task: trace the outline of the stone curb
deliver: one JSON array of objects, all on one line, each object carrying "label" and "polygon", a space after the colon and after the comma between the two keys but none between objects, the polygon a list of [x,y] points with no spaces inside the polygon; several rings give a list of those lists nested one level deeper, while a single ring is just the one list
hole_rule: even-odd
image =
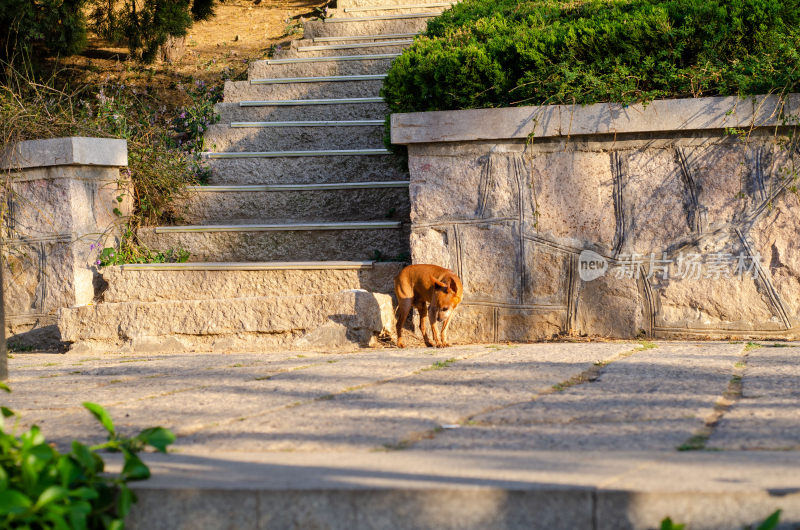
[{"label": "stone curb", "polygon": [[795,125],[800,114],[800,94],[789,94],[784,98],[774,95],[739,98],[735,96],[663,100],[627,106],[614,103],[602,103],[584,106],[576,105],[531,106],[525,107],[393,114],[391,118],[391,143],[402,144],[509,139],[525,140],[531,136],[538,138],[584,135],[638,133]]},{"label": "stone curb", "polygon": [[574,528],[613,529],[656,528],[666,516],[693,529],[738,528],[759,523],[777,509],[782,509],[781,527],[788,528],[800,521],[800,492],[788,486],[792,468],[796,469],[799,455],[780,453],[657,453],[627,452],[431,453],[410,452],[370,453],[279,453],[204,455],[155,455],[148,459],[156,478],[134,486],[140,499],[128,520],[131,529],[222,528],[327,528],[331,529],[420,528]]},{"label": "stone curb", "polygon": [[127,141],[122,139],[78,137],[66,137],[41,140],[24,141],[4,150],[0,158],[0,169],[24,169],[28,168],[69,165],[112,166],[126,167],[128,163],[127,156]]}]

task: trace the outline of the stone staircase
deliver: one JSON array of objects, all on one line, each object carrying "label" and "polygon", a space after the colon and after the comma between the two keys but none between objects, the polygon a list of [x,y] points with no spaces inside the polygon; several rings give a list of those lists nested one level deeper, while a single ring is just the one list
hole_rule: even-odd
[{"label": "stone staircase", "polygon": [[268,60],[251,63],[247,81],[226,82],[220,122],[206,133],[207,158],[213,173],[209,185],[189,188],[183,225],[142,228],[138,236],[148,248],[184,248],[191,253],[190,263],[131,265],[106,269],[103,275],[109,286],[101,303],[63,310],[58,321],[63,340],[73,343],[73,348],[125,350],[228,350],[365,345],[392,328],[391,282],[403,264],[378,261],[409,256],[409,203],[407,174],[382,144],[387,109],[378,93],[391,63],[435,15],[453,3],[412,0],[341,0],[328,18],[304,23],[304,36]]}]

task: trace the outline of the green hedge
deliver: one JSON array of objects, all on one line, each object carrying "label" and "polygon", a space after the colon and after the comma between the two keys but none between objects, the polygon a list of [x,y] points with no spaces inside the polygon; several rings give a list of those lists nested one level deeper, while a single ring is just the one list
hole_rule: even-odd
[{"label": "green hedge", "polygon": [[797,91],[800,87],[800,0],[606,0],[566,1],[544,0],[465,0],[428,24],[428,30],[393,63],[382,92],[392,112],[406,112],[546,104],[584,104],[613,101],[623,103],[665,98],[760,94],[781,91]]}]

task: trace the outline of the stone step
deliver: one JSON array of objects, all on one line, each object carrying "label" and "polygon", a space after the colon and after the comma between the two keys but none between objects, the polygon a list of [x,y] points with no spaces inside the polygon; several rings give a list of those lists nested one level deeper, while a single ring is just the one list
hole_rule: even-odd
[{"label": "stone step", "polygon": [[291,47],[284,50],[275,55],[276,58],[286,59],[293,58],[314,58],[337,57],[360,55],[372,55],[393,54],[398,55],[414,42],[410,39],[374,42],[306,44]]},{"label": "stone step", "polygon": [[380,334],[387,334],[391,328],[393,312],[391,296],[360,290],[348,290],[335,293],[294,295],[287,288],[287,294],[278,296],[251,296],[202,300],[164,300],[153,302],[130,301],[98,304],[62,309],[58,315],[62,340],[72,343],[75,350],[95,349],[105,352],[119,350],[141,353],[159,351],[173,353],[183,351],[266,351],[280,349],[349,347],[368,344]]},{"label": "stone step", "polygon": [[418,33],[425,31],[430,17],[407,17],[405,18],[394,18],[379,20],[367,20],[352,18],[338,20],[334,23],[321,20],[310,21],[304,23],[304,38],[316,39],[321,37],[362,36],[367,36],[391,34]]},{"label": "stone step", "polygon": [[354,12],[343,9],[337,9],[329,10],[327,18],[323,19],[323,23],[338,23],[351,20],[361,22],[365,22],[402,19],[425,18],[429,19],[441,15],[444,10],[440,7],[433,8],[420,8],[388,9],[378,10],[367,12]]},{"label": "stone step", "polygon": [[224,97],[225,102],[232,103],[255,100],[290,100],[311,99],[379,97],[381,87],[387,74],[379,74],[368,76],[317,76],[296,78],[272,79],[245,81],[225,82]]},{"label": "stone step", "polygon": [[171,226],[139,229],[139,237],[142,243],[152,249],[180,248],[190,251],[190,261],[313,261],[323,257],[327,260],[363,260],[387,257],[407,256],[409,251],[409,233],[407,225],[396,221],[375,221],[371,222],[317,223],[260,225]]},{"label": "stone step", "polygon": [[337,0],[337,11],[360,12],[364,12],[385,11],[407,9],[429,8],[433,7],[441,9],[446,9],[460,2],[456,1],[428,0]]},{"label": "stone step", "polygon": [[385,74],[389,69],[393,60],[400,54],[390,53],[387,54],[334,56],[330,57],[292,57],[284,59],[274,59],[251,62],[247,78],[252,82],[258,79],[309,78],[328,76],[341,76]]},{"label": "stone step", "polygon": [[247,158],[210,159],[208,163],[213,171],[209,184],[220,185],[271,184],[300,184],[398,180],[408,180],[408,173],[402,164],[402,160],[393,156],[338,156],[332,157],[318,156],[314,157]]},{"label": "stone step", "polygon": [[[343,44],[336,43],[332,44],[321,44],[301,45],[296,47],[296,51],[302,54],[326,50],[365,50],[365,53],[372,53],[371,48],[380,49],[390,47],[402,49],[413,43],[413,39],[407,39],[403,40],[389,40],[378,42],[347,43]],[[392,53],[393,50],[389,50],[388,53]]]},{"label": "stone step", "polygon": [[408,39],[412,39],[420,33],[411,31],[410,33],[400,33],[377,35],[359,35],[327,37],[319,37],[307,39],[301,39],[297,41],[297,46],[306,45],[337,43],[355,43],[367,41],[377,42],[381,42],[385,40]]},{"label": "stone step", "polygon": [[285,121],[308,120],[330,120],[337,121],[375,119],[384,120],[387,114],[387,107],[381,98],[364,98],[362,102],[357,97],[349,100],[320,100],[316,103],[302,102],[296,99],[294,104],[283,104],[287,102],[263,100],[234,103],[216,103],[215,110],[220,115],[220,124],[229,124],[233,122],[252,121]]},{"label": "stone step", "polygon": [[[235,122],[231,125],[217,124],[210,126],[204,140],[205,146],[216,153],[267,152],[286,152],[301,146],[305,152],[315,152],[321,150],[350,150],[380,149],[383,154],[385,150],[383,142],[384,130],[383,120],[367,125],[313,125],[313,122],[273,122]],[[267,124],[283,124],[283,126],[267,126]],[[338,124],[349,123],[339,121]],[[367,123],[356,121],[351,123]],[[285,125],[291,123],[296,125]]]},{"label": "stone step", "polygon": [[227,151],[205,152],[201,155],[208,159],[262,158],[287,158],[318,157],[323,156],[327,157],[338,156],[378,156],[389,155],[390,153],[387,149],[379,148],[359,148],[355,149],[306,150],[287,151]]},{"label": "stone step", "polygon": [[368,221],[373,219],[408,220],[410,210],[407,180],[395,182],[365,183],[259,186],[199,186],[187,188],[187,193],[179,202],[178,206],[183,222],[194,224],[236,224],[306,222],[322,220],[334,222],[345,219],[349,221]]},{"label": "stone step", "polygon": [[315,262],[165,263],[149,264],[134,264],[103,268],[102,276],[108,287],[103,294],[103,303],[117,303],[133,301],[148,302],[171,300],[206,300],[236,298],[242,296],[257,297],[338,293],[345,290],[358,289],[387,294],[393,293],[393,279],[405,264],[401,263],[366,261],[352,262],[321,261]]}]

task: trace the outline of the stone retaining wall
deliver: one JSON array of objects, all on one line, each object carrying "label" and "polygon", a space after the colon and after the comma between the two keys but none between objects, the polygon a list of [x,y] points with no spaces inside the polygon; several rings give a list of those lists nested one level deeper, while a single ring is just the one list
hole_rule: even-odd
[{"label": "stone retaining wall", "polygon": [[703,338],[800,338],[800,255],[797,178],[798,146],[789,139],[800,117],[800,95],[741,99],[730,97],[655,101],[645,107],[602,104],[587,106],[555,106],[400,114],[392,115],[392,142],[409,146],[412,258],[415,263],[436,263],[456,271],[464,281],[465,299],[450,329],[455,341],[529,341],[567,334],[616,337]]},{"label": "stone retaining wall", "polygon": [[3,252],[2,259],[7,326],[7,335],[13,343],[44,345],[60,340],[55,324],[57,309],[92,303],[95,293],[96,267],[94,263],[101,248],[111,245],[118,226],[129,214],[132,203],[126,180],[120,173],[120,168],[127,166],[127,145],[124,140],[74,137],[21,142],[0,154],[0,201],[3,225]]}]

